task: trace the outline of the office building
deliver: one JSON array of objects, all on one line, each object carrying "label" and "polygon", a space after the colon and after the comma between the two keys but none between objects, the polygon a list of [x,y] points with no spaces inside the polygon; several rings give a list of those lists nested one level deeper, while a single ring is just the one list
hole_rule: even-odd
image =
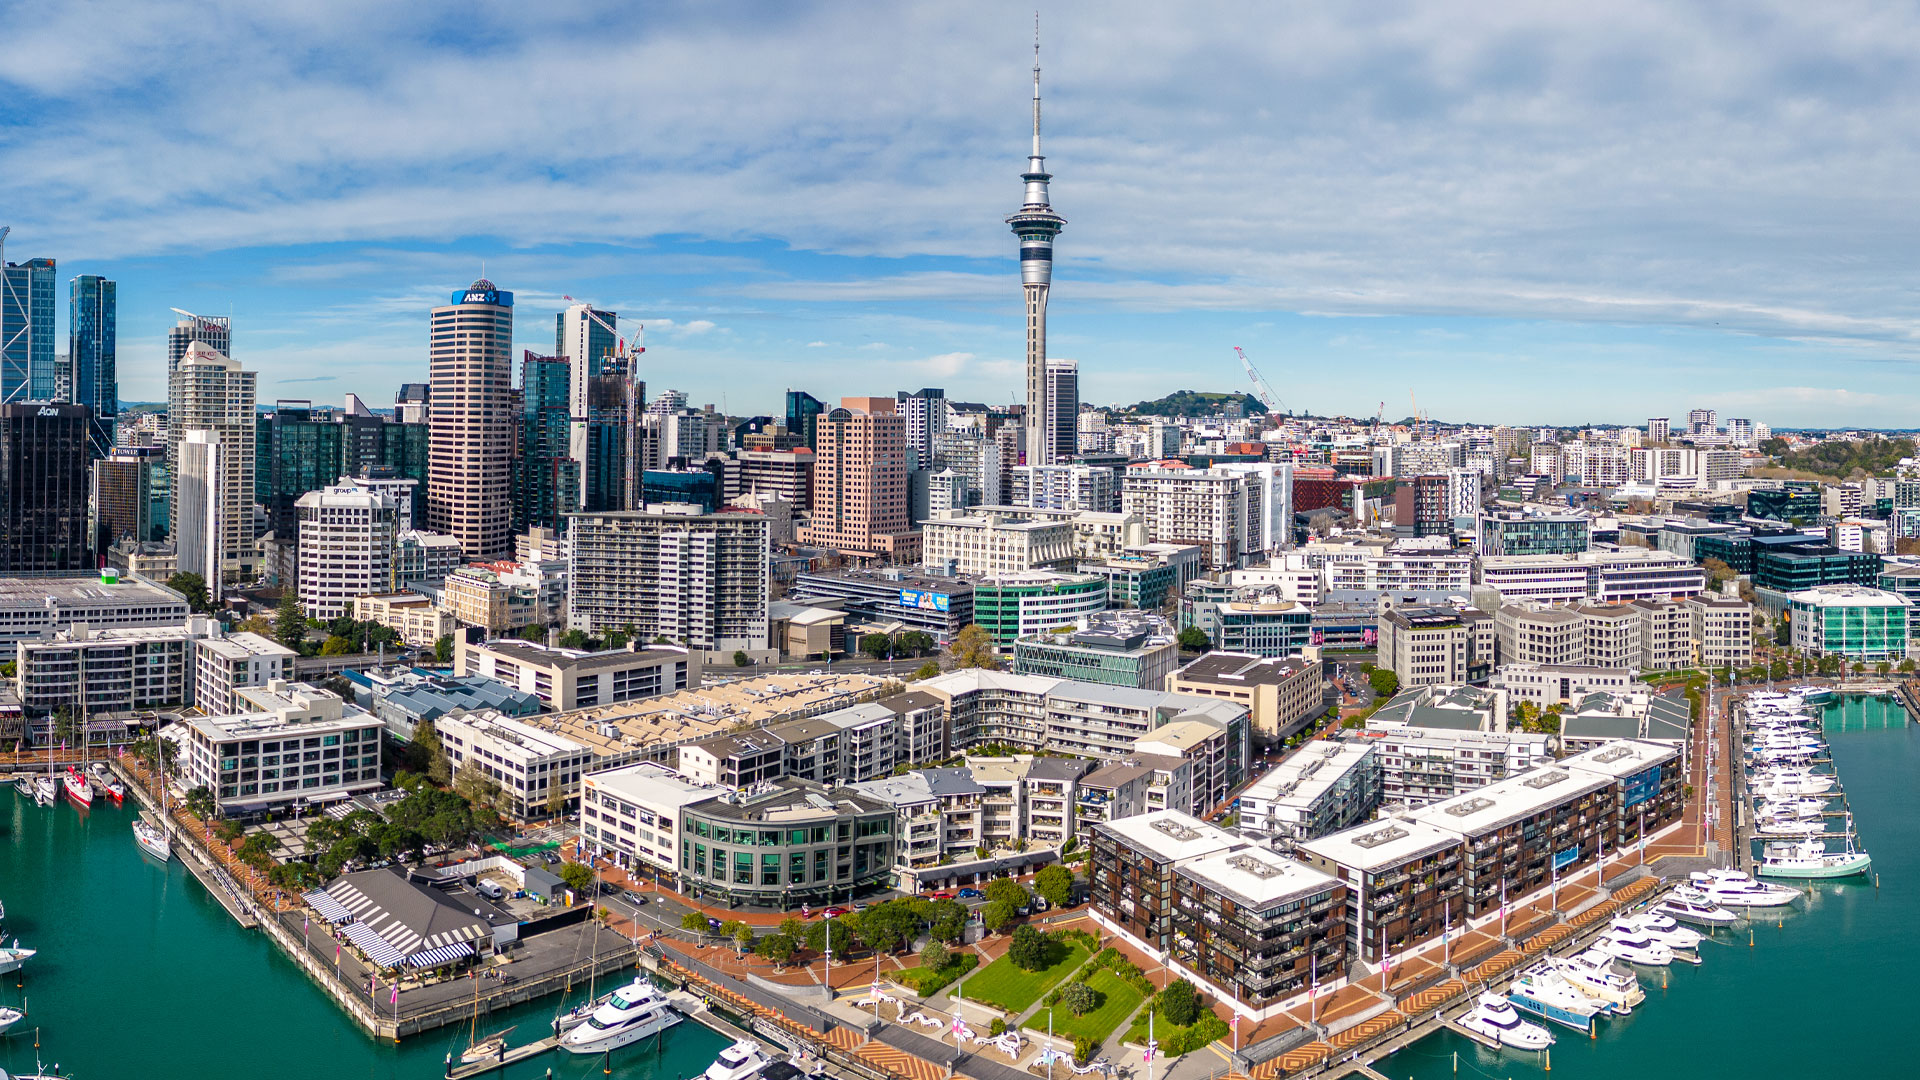
[{"label": "office building", "polygon": [[906,446],[914,456],[915,468],[926,470],[931,469],[936,458],[936,443],[946,431],[947,410],[944,390],[936,388],[924,388],[915,392],[899,391],[896,395],[896,411],[904,420]]},{"label": "office building", "polygon": [[827,405],[806,392],[789,389],[786,393],[785,426],[788,432],[800,437],[802,445],[812,448],[816,446],[816,431],[818,418],[827,411]]},{"label": "office building", "polygon": [[14,641],[36,639],[78,623],[95,630],[137,627],[165,627],[183,624],[191,613],[185,597],[159,584],[142,578],[122,578],[111,572],[82,571],[27,577],[0,575],[0,657]]},{"label": "office building", "polygon": [[1546,515],[1490,514],[1482,517],[1479,523],[1478,553],[1484,556],[1542,555],[1561,555],[1587,552],[1590,548],[1589,519],[1580,515]]},{"label": "office building", "polygon": [[1529,662],[1502,663],[1495,670],[1489,686],[1507,693],[1510,703],[1530,702],[1543,711],[1552,706],[1569,704],[1593,693],[1626,693],[1641,685],[1634,668],[1592,666],[1583,664],[1563,665],[1547,665]]},{"label": "office building", "polygon": [[[54,400],[56,387],[55,322],[56,318],[55,259],[37,258],[18,264],[4,261],[4,247],[0,244],[0,404]],[[0,230],[0,242],[4,241],[5,232]]]},{"label": "office building", "polygon": [[1162,689],[1179,664],[1179,649],[1172,625],[1157,616],[1142,611],[1106,611],[1087,617],[1084,626],[1064,632],[1023,637],[1014,642],[1013,673],[1154,690]]},{"label": "office building", "polygon": [[1044,465],[1069,461],[1079,453],[1078,434],[1079,404],[1079,368],[1076,360],[1050,359],[1045,362],[1046,399],[1045,436],[1049,443]]},{"label": "office building", "polygon": [[809,524],[796,533],[801,544],[833,548],[855,558],[910,564],[918,559],[920,534],[913,530],[908,511],[908,480],[905,420],[895,411],[893,398],[850,398],[817,420],[812,502]]},{"label": "office building", "polygon": [[947,641],[974,620],[974,579],[931,574],[906,568],[887,567],[875,570],[847,569],[799,573],[795,577],[788,595],[792,601],[840,607],[853,616],[862,616],[880,622],[899,622],[904,629],[926,632]]},{"label": "office building", "polygon": [[580,833],[583,849],[606,857],[631,876],[680,889],[681,812],[689,806],[716,798],[722,791],[715,786],[700,784],[656,762],[644,762],[584,775],[581,784]]},{"label": "office building", "polygon": [[70,301],[68,366],[71,373],[72,401],[92,410],[91,456],[97,459],[107,457],[116,443],[115,427],[119,410],[117,375],[117,283],[95,275],[80,275],[70,281]]},{"label": "office building", "polygon": [[806,514],[812,505],[812,488],[816,454],[808,448],[739,450],[723,464],[724,480],[723,498],[729,505],[741,505],[740,500],[747,496],[768,496],[785,501],[793,514]]},{"label": "office building", "polygon": [[1675,748],[1682,757],[1690,743],[1693,724],[1690,705],[1682,690],[1653,695],[1638,686],[1611,692],[1598,691],[1583,694],[1564,704],[1561,718],[1561,748],[1563,753],[1573,754],[1626,740],[1660,743]]},{"label": "office building", "polygon": [[168,376],[170,381],[175,371],[193,344],[200,343],[223,355],[231,356],[232,327],[230,318],[193,315],[175,310],[183,316],[168,332]]},{"label": "office building", "polygon": [[1378,666],[1395,672],[1400,686],[1408,688],[1440,684],[1461,684],[1475,680],[1469,669],[1490,667],[1491,657],[1475,656],[1473,628],[1461,610],[1429,606],[1405,606],[1382,611],[1378,624]]},{"label": "office building", "polygon": [[511,463],[513,438],[509,404],[511,384],[512,294],[483,279],[452,295],[448,305],[432,309],[430,320],[430,456],[426,522],[429,530],[457,537],[470,558],[501,558],[511,552]]},{"label": "office building", "polygon": [[1270,748],[1306,730],[1327,708],[1327,686],[1321,661],[1298,657],[1262,657],[1245,653],[1211,651],[1169,675],[1164,688],[1176,694],[1224,699],[1249,710],[1252,738],[1263,746]]},{"label": "office building", "polygon": [[109,456],[92,462],[92,498],[93,520],[92,535],[95,551],[103,553],[116,544],[127,541],[138,545],[156,540],[154,514],[155,490],[163,483],[156,475],[165,457],[151,448],[117,448]]},{"label": "office building", "polygon": [[580,508],[575,503],[580,483],[579,462],[571,456],[570,365],[564,356],[542,356],[523,350],[521,374],[520,450],[514,461],[514,528],[517,533],[531,527],[562,528],[565,514]]},{"label": "office building", "polygon": [[989,574],[1016,573],[1070,561],[1075,555],[1074,526],[1069,522],[1042,519],[1037,520],[991,510],[920,522],[923,561],[930,566],[948,568],[959,574]]},{"label": "office building", "polygon": [[700,899],[733,904],[763,904],[791,911],[803,904],[826,904],[889,880],[896,859],[895,807],[851,789],[785,778],[682,807],[682,890]]},{"label": "office building", "polygon": [[1010,646],[1020,638],[1079,624],[1086,618],[1107,608],[1107,585],[1105,579],[1094,575],[1057,573],[1045,569],[982,576],[973,581],[973,609],[975,621],[997,645]]},{"label": "office building", "polygon": [[93,539],[89,534],[90,457],[91,411],[81,405],[34,402],[0,403],[0,508],[0,575],[15,576],[84,570],[93,566]]},{"label": "office building", "polygon": [[1789,593],[1786,616],[1789,621],[1792,647],[1810,656],[1838,655],[1850,663],[1899,662],[1907,657],[1911,601],[1897,593],[1858,585],[1834,584]]},{"label": "office building", "polygon": [[356,621],[375,623],[393,630],[403,644],[413,648],[431,648],[441,637],[455,634],[458,624],[452,613],[441,608],[425,595],[411,592],[364,594],[353,599],[351,615]]},{"label": "office building", "polygon": [[309,684],[278,682],[241,692],[239,713],[187,718],[181,756],[181,783],[188,787],[204,786],[214,795],[217,816],[254,816],[281,810],[300,810],[380,788],[381,724],[375,716]]},{"label": "office building", "polygon": [[[523,564],[512,562],[475,563],[455,569],[440,582],[439,600],[460,624],[481,629],[487,634],[503,636],[533,625],[546,625],[559,619],[565,607],[565,569],[551,564]],[[422,581],[415,587],[431,591],[432,586]]]},{"label": "office building", "polygon": [[599,634],[609,631],[630,632],[641,641],[663,638],[691,649],[730,654],[737,650],[764,650],[768,647],[769,549],[767,520],[760,514],[728,510],[717,514],[690,516],[629,512],[577,515],[570,526],[568,627]]},{"label": "office building", "polygon": [[[202,342],[192,342],[174,370],[169,393],[169,434],[175,491],[171,516],[179,543],[182,567],[214,569],[206,578],[211,589],[223,583],[250,583],[260,570],[260,553],[254,541],[252,509],[255,495],[256,432],[255,399],[256,375]],[[195,461],[184,460],[188,441],[194,442]],[[195,514],[183,514],[183,497],[190,500]],[[182,495],[188,483],[199,485],[194,493]],[[194,536],[192,548],[180,540],[186,535]],[[205,558],[189,558],[189,550]]]},{"label": "office building", "polygon": [[307,617],[328,621],[351,614],[356,597],[392,591],[396,582],[397,507],[391,496],[349,484],[331,486],[304,494],[295,502],[299,517],[298,596]]},{"label": "office building", "polygon": [[559,712],[661,696],[699,686],[700,668],[683,648],[656,645],[643,647],[631,640],[625,647],[594,652],[556,648],[510,639],[476,642],[456,634],[454,664],[455,675],[485,677],[536,696],[548,710]]},{"label": "office building", "polygon": [[578,797],[581,777],[595,765],[595,755],[589,746],[531,722],[531,718],[512,717],[488,708],[472,712],[448,713],[435,720],[435,727],[451,767],[456,773],[469,766],[499,785],[503,799],[502,812],[521,820],[555,817],[566,812]]}]

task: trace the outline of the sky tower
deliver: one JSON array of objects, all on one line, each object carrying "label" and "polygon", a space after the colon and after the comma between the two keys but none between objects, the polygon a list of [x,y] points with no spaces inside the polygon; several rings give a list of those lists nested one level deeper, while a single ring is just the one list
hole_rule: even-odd
[{"label": "sky tower", "polygon": [[1019,240],[1021,277],[1026,309],[1026,390],[1024,423],[1027,465],[1053,464],[1058,458],[1047,428],[1050,392],[1046,374],[1046,315],[1051,276],[1053,240],[1067,222],[1050,207],[1048,186],[1051,175],[1046,172],[1041,147],[1041,106],[1038,25],[1036,31],[1032,108],[1033,128],[1030,161],[1022,177],[1026,185],[1023,206],[1006,220]]}]

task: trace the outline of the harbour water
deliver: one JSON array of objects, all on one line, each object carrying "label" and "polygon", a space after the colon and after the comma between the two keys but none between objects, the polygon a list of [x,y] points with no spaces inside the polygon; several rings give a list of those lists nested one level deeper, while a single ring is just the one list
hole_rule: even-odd
[{"label": "harbour water", "polygon": [[[176,860],[164,869],[137,849],[129,826],[133,810],[99,803],[85,813],[66,802],[45,810],[6,787],[0,789],[0,900],[6,905],[5,935],[40,951],[23,972],[0,975],[0,1003],[18,1007],[24,994],[29,1017],[0,1040],[0,1069],[32,1073],[36,1025],[41,1061],[78,1080],[433,1080],[442,1075],[445,1053],[466,1046],[467,1026],[428,1033],[396,1047],[369,1040],[260,933],[241,929]],[[724,1037],[690,1020],[671,1028],[662,1038],[612,1053],[613,1078],[678,1080],[700,1074],[726,1044]],[[550,1053],[491,1076],[522,1080],[544,1077],[605,1080],[601,1059]],[[512,1043],[546,1034],[559,998],[478,1019],[482,1035],[518,1023]]]},{"label": "harbour water", "polygon": [[1851,802],[1862,846],[1872,854],[1881,882],[1877,891],[1870,878],[1813,885],[1814,895],[1776,919],[1765,916],[1748,926],[1721,930],[1701,948],[1702,966],[1674,965],[1663,990],[1657,970],[1640,969],[1649,1000],[1629,1018],[1602,1020],[1596,1040],[1558,1029],[1548,1074],[1541,1054],[1490,1051],[1446,1031],[1374,1064],[1391,1080],[1551,1076],[1554,1080],[1680,1075],[1693,1079],[1903,1075],[1911,1068],[1905,1040],[1913,991],[1906,984],[1920,965],[1920,892],[1920,784],[1920,725],[1906,726],[1900,706],[1890,698],[1852,697],[1826,706],[1824,716],[1836,770]]}]

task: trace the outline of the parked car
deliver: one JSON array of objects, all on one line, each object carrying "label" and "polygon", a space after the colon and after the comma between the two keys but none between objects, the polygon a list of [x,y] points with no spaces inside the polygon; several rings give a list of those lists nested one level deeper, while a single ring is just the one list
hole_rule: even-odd
[{"label": "parked car", "polygon": [[856,912],[863,911],[869,907],[870,905],[868,901],[861,901],[853,903],[852,910]]},{"label": "parked car", "polygon": [[499,884],[489,881],[482,881],[476,885],[476,891],[483,897],[491,901],[498,901],[505,898],[505,891]]},{"label": "parked car", "polygon": [[648,902],[647,897],[635,894],[630,897],[631,902],[637,906],[645,906]]},{"label": "parked car", "polygon": [[[931,899],[941,900],[944,899],[954,899],[956,895],[954,891],[950,890],[943,890],[928,894]],[[964,894],[965,890],[961,892]]]},{"label": "parked car", "polygon": [[[979,899],[984,897],[984,892],[979,889],[969,887],[958,890],[957,897],[962,900],[975,899]],[[947,898],[939,894],[933,894],[938,898]]]},{"label": "parked car", "polygon": [[850,912],[846,909],[838,907],[829,907],[822,913],[824,917],[831,918],[845,916]]},{"label": "parked car", "polygon": [[722,924],[720,919],[712,917],[708,917],[707,922],[710,932],[717,934],[720,932]]}]

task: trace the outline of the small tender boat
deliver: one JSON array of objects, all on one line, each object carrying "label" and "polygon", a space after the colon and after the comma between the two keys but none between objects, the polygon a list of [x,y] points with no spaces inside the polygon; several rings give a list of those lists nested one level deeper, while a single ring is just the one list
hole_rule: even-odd
[{"label": "small tender boat", "polygon": [[95,794],[92,784],[85,775],[70,766],[63,779],[63,788],[67,796],[81,806],[90,806],[94,800]]},{"label": "small tender boat", "polygon": [[703,1073],[704,1080],[748,1080],[761,1072],[772,1061],[754,1040],[741,1040],[726,1048]]},{"label": "small tender boat", "polygon": [[12,946],[0,947],[0,974],[17,970],[29,959],[37,954],[36,950],[20,947],[17,937]]},{"label": "small tender boat", "polygon": [[1675,960],[1673,949],[1654,940],[1650,936],[1638,931],[1614,926],[1597,941],[1593,948],[1618,960],[1649,966],[1668,966]]},{"label": "small tender boat", "polygon": [[1590,949],[1566,958],[1550,958],[1548,962],[1570,985],[1598,1003],[1610,1007],[1615,1014],[1626,1015],[1645,1000],[1645,994],[1636,977],[1615,967],[1612,956],[1596,949]]},{"label": "small tender boat", "polygon": [[1589,1031],[1595,1017],[1611,1009],[1589,998],[1570,984],[1559,974],[1543,964],[1525,970],[1510,984],[1508,1000],[1523,1011],[1583,1032]]},{"label": "small tender boat", "polygon": [[1762,876],[1783,878],[1824,879],[1848,877],[1866,873],[1872,865],[1867,852],[1855,850],[1849,833],[1846,850],[1838,852],[1827,851],[1823,840],[1812,839],[1767,843],[1757,871]]},{"label": "small tender boat", "polygon": [[142,819],[136,819],[131,826],[141,850],[164,862],[170,860],[171,856],[170,840],[164,830]]},{"label": "small tender boat", "polygon": [[1726,869],[1716,869],[1704,872],[1694,872],[1689,875],[1690,882],[1713,902],[1726,907],[1762,908],[1788,906],[1801,896],[1797,889],[1760,882],[1743,872]]},{"label": "small tender boat", "polygon": [[21,795],[28,798],[33,798],[35,794],[35,779],[30,776],[23,775],[16,778],[13,784],[14,789]]},{"label": "small tender boat", "polygon": [[1738,921],[1738,916],[1715,903],[1706,893],[1692,888],[1682,887],[1677,889],[1653,909],[1680,921],[1712,927],[1731,924]]},{"label": "small tender boat", "polygon": [[[1554,1043],[1554,1037],[1545,1027],[1522,1020],[1511,1001],[1491,992],[1483,992],[1474,1008],[1462,1016],[1458,1022],[1462,1028],[1495,1040],[1502,1045],[1524,1050],[1543,1050]],[[708,1080],[734,1080],[728,1077],[716,1077],[710,1068],[707,1074]]]},{"label": "small tender boat", "polygon": [[1696,951],[1703,937],[1696,931],[1679,925],[1673,917],[1656,912],[1647,912],[1635,915],[1619,917],[1613,920],[1613,925],[1642,934],[1676,951]]},{"label": "small tender boat", "polygon": [[619,988],[581,1024],[566,1032],[559,1040],[559,1048],[576,1055],[597,1054],[634,1043],[665,1030],[684,1018],[668,1004],[665,997],[644,975],[631,984]]}]

